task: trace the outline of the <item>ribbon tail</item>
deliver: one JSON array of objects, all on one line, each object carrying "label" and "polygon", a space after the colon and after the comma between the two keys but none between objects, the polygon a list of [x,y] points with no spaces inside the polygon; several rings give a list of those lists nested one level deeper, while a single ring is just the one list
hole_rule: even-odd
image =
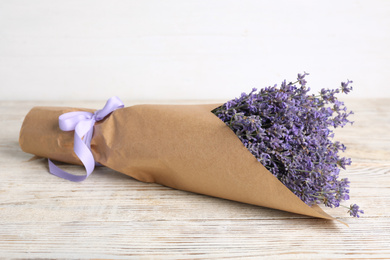
[{"label": "ribbon tail", "polygon": [[80,182],[86,179],[89,175],[90,174],[82,175],[75,175],[67,172],[61,169],[57,166],[49,159],[48,160],[50,173],[58,177],[69,180],[75,182]]},{"label": "ribbon tail", "polygon": [[[83,141],[79,135],[77,127],[76,128],[76,129],[74,137],[74,151],[81,161],[85,167],[86,168],[87,176],[88,176],[93,172],[95,165],[95,163],[93,155],[87,144],[83,142]],[[88,135],[88,134],[89,133],[85,134]]]},{"label": "ribbon tail", "polygon": [[53,175],[75,182],[79,182],[85,180],[93,171],[95,166],[95,162],[93,156],[91,152],[87,146],[77,134],[75,132],[75,137],[74,150],[76,154],[84,165],[85,168],[87,173],[86,175],[75,175],[67,172],[61,169],[57,166],[49,159],[48,160],[49,166],[49,170]]},{"label": "ribbon tail", "polygon": [[93,155],[90,149],[86,143],[82,139],[82,135],[85,138],[91,138],[93,133],[93,127],[95,120],[89,120],[87,121],[83,121],[79,123],[76,127],[74,135],[74,151],[83,164],[86,170],[87,175],[75,175],[64,171],[57,166],[49,159],[49,167],[50,173],[57,176],[71,181],[78,182],[85,180],[93,171],[95,167],[95,163]]}]

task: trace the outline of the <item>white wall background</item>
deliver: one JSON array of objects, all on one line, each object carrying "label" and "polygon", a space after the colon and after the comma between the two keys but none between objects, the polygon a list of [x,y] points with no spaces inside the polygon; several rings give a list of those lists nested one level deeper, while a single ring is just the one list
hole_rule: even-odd
[{"label": "white wall background", "polygon": [[114,94],[124,99],[229,99],[254,88],[280,83],[283,79],[294,80],[298,72],[310,71],[309,84],[314,91],[324,87],[338,87],[341,81],[348,79],[354,80],[354,97],[390,97],[390,0],[276,1],[238,0],[133,0],[129,1],[77,0],[66,1],[40,0],[0,0],[0,100],[13,100],[106,99]]}]

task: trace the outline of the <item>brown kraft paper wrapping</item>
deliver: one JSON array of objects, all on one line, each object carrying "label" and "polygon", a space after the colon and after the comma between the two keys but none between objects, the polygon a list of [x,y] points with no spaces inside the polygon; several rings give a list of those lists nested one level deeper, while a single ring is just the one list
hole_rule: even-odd
[{"label": "brown kraft paper wrapping", "polygon": [[[140,105],[119,109],[115,111],[105,119],[95,124],[94,133],[91,143],[91,149],[96,162],[130,176],[142,182],[152,182],[177,189],[290,212],[326,219],[334,219],[317,206],[310,207],[298,198],[264,167],[256,159],[226,125],[210,111],[219,105]],[[82,164],[73,151],[73,131],[65,132],[60,130],[58,124],[58,117],[64,113],[74,111],[94,111],[89,109],[62,108],[56,107],[35,107],[27,115],[23,123],[20,134],[20,145],[23,151],[39,156],[73,164]]]}]

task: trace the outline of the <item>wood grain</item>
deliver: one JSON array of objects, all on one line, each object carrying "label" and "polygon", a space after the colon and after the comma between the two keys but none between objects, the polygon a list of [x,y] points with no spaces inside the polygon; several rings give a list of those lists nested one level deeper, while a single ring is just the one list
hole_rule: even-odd
[{"label": "wood grain", "polygon": [[[347,106],[354,110],[354,125],[336,131],[336,138],[347,145],[346,155],[352,158],[354,164],[341,174],[351,180],[351,203],[358,203],[366,212],[360,219],[349,217],[345,208],[325,209],[326,212],[349,224],[349,228],[337,222],[318,219],[171,189],[160,185],[143,183],[104,167],[99,167],[85,182],[73,183],[48,174],[47,160],[43,159],[29,161],[31,155],[22,152],[18,145],[18,134],[24,116],[33,105],[62,105],[98,108],[105,102],[0,102],[0,258],[108,258],[112,259],[145,258],[205,259],[218,258],[257,258],[298,259],[322,259],[390,258],[390,100],[354,100],[346,100]],[[76,173],[82,173],[83,169],[77,166],[63,165],[67,169]],[[129,105],[137,102],[125,102]]]}]

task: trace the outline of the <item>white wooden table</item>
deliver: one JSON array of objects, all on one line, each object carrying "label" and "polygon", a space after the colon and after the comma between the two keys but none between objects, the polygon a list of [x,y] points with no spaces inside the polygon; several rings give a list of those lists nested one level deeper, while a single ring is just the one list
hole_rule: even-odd
[{"label": "white wooden table", "polygon": [[[390,100],[346,100],[347,106],[355,112],[354,125],[337,131],[336,137],[347,145],[346,156],[351,156],[354,164],[341,174],[351,180],[351,200],[344,204],[357,203],[366,211],[360,219],[349,217],[345,208],[325,209],[328,213],[349,224],[349,228],[335,221],[322,220],[266,208],[248,205],[172,189],[155,184],[142,183],[127,176],[100,166],[85,182],[73,183],[48,174],[47,160],[41,159],[29,162],[31,155],[22,152],[18,144],[18,134],[24,116],[34,105],[49,105],[99,108],[106,102],[0,102],[0,258],[146,258],[204,259],[217,258],[253,258],[308,259],[390,258]],[[65,166],[75,172],[82,172],[83,168],[76,166]],[[130,106],[136,102],[124,102]]]}]

